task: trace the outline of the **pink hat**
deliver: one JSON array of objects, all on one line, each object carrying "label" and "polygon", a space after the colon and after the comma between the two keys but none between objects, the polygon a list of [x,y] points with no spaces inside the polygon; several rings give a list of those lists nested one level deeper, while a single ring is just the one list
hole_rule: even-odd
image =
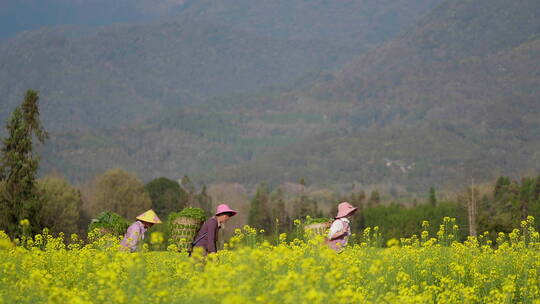
[{"label": "pink hat", "polygon": [[226,204],[221,204],[217,206],[216,211],[216,216],[221,214],[224,213],[232,213],[231,217],[237,214],[237,212],[233,210]]},{"label": "pink hat", "polygon": [[338,205],[338,213],[336,217],[337,218],[345,217],[354,213],[357,209],[357,208],[352,206],[350,203],[346,202],[343,202]]}]

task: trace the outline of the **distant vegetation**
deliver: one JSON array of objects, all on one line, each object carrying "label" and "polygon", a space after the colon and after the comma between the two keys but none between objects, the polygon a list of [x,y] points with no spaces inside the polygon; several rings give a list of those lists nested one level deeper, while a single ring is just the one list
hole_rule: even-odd
[{"label": "distant vegetation", "polygon": [[[0,118],[6,117],[23,90],[29,85],[40,90],[44,102],[43,111],[46,125],[53,135],[44,152],[43,173],[53,169],[61,171],[73,182],[84,183],[107,169],[120,166],[136,172],[145,180],[160,176],[175,178],[188,174],[200,182],[210,169],[237,164],[257,158],[266,148],[285,146],[326,130],[329,120],[319,113],[288,112],[282,103],[291,101],[283,93],[291,89],[309,88],[313,82],[325,78],[327,74],[319,74],[320,70],[342,65],[375,44],[384,42],[394,37],[440,1],[432,0],[410,2],[390,1],[317,2],[296,0],[283,1],[243,1],[233,7],[217,1],[190,1],[178,16],[143,25],[117,25],[81,31],[68,27],[47,28],[28,32],[0,45],[0,104]],[[287,87],[277,86],[259,91],[263,87],[288,82]],[[300,177],[295,174],[284,179],[295,180]],[[273,183],[284,178],[272,176]],[[235,93],[247,90],[255,93]],[[265,181],[266,177],[252,181]]]},{"label": "distant vegetation", "polygon": [[[276,2],[274,9],[295,17],[298,12],[320,12],[322,16],[306,14],[305,19],[265,18],[267,3],[256,1],[241,1],[242,11],[218,5],[220,1],[195,1],[176,17],[147,25],[106,27],[77,38],[66,38],[60,30],[44,29],[27,33],[0,47],[0,89],[1,117],[6,117],[28,83],[38,83],[44,97],[43,120],[51,134],[49,144],[43,147],[42,173],[58,170],[74,183],[84,184],[111,168],[121,167],[137,174],[145,182],[163,176],[174,180],[188,174],[196,184],[241,183],[250,188],[265,182],[270,188],[305,177],[316,187],[348,192],[352,183],[395,191],[426,193],[430,186],[445,190],[460,190],[473,178],[478,181],[493,180],[502,174],[514,177],[537,174],[540,169],[540,108],[538,87],[540,83],[539,1],[513,1],[421,1],[406,9],[400,0],[362,8],[355,2],[349,6],[332,2],[336,7],[316,7],[304,1]],[[318,30],[308,25],[339,12],[345,16],[353,11],[376,15],[363,29],[387,37],[384,44],[360,49],[353,46],[335,47],[348,38],[360,35],[352,44],[368,45],[353,25],[367,21],[344,18]],[[385,27],[392,11],[406,11],[411,14],[394,27]],[[324,30],[346,27],[351,26],[330,42],[324,39]],[[248,30],[255,20],[260,20],[260,27]],[[325,66],[335,70],[320,71]]]},{"label": "distant vegetation", "polygon": [[[36,176],[39,166],[39,157],[35,149],[34,137],[44,142],[48,133],[41,127],[37,92],[29,90],[22,104],[14,110],[7,126],[8,136],[2,141],[0,175],[0,229],[12,236],[35,233],[46,227],[53,232],[69,234],[99,228],[102,233],[122,234],[129,222],[142,212],[151,208],[158,211],[160,217],[170,221],[179,216],[187,216],[202,219],[213,215],[215,206],[225,202],[230,204],[240,211],[232,223],[238,226],[245,224],[262,229],[268,234],[276,235],[298,229],[298,218],[309,224],[314,219],[331,218],[335,215],[338,202],[347,201],[359,209],[353,220],[352,228],[356,233],[374,225],[389,238],[399,238],[420,233],[420,228],[435,233],[439,222],[445,217],[455,217],[459,226],[466,229],[472,224],[476,229],[459,231],[455,238],[463,238],[473,231],[485,232],[486,237],[496,238],[498,232],[509,232],[530,215],[540,219],[540,176],[514,181],[506,177],[501,177],[493,184],[474,185],[455,195],[439,198],[435,188],[431,187],[425,198],[383,196],[376,188],[368,192],[354,187],[348,194],[309,186],[305,178],[301,178],[297,184],[284,184],[276,188],[261,183],[253,193],[231,183],[213,191],[203,184],[198,187],[185,175],[179,182],[162,177],[152,180],[145,185],[133,174],[121,169],[112,169],[96,177],[94,181],[78,189],[59,176],[49,176],[38,180]],[[167,225],[156,225],[155,229],[168,235]],[[467,216],[469,210],[475,210],[474,217]],[[422,224],[424,220],[429,221],[433,226]]]}]

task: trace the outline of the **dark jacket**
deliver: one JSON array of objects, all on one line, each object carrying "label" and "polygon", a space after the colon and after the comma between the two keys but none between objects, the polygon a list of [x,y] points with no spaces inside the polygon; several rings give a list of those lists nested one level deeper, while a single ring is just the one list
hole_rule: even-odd
[{"label": "dark jacket", "polygon": [[216,252],[217,233],[219,228],[217,220],[214,216],[204,222],[202,226],[194,240],[193,245],[201,247],[205,249],[206,253]]}]

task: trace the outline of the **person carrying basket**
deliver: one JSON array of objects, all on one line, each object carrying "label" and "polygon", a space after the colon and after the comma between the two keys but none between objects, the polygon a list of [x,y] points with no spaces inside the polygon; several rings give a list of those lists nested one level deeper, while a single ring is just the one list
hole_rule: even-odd
[{"label": "person carrying basket", "polygon": [[212,217],[204,222],[201,228],[192,243],[193,251],[198,250],[195,248],[201,248],[205,255],[217,252],[217,232],[223,225],[226,222],[233,216],[238,213],[225,204],[220,204],[222,205],[217,206],[215,216]]},{"label": "person carrying basket", "polygon": [[357,208],[352,206],[349,202],[343,202],[338,205],[338,211],[337,215],[331,225],[330,230],[328,234],[326,243],[333,249],[338,252],[347,245],[349,236],[351,235],[350,221],[350,217],[357,211]]}]

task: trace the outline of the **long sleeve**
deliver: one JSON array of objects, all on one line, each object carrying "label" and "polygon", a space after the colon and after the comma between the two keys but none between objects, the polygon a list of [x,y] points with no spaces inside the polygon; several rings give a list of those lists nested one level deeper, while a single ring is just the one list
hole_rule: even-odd
[{"label": "long sleeve", "polygon": [[216,219],[212,219],[208,224],[209,224],[207,232],[208,232],[207,238],[208,236],[207,251],[208,253],[215,252],[217,251],[216,247],[218,224]]},{"label": "long sleeve", "polygon": [[144,227],[139,221],[135,222],[128,228],[126,233],[121,243],[122,246],[129,249],[132,252],[136,251],[139,241],[144,238],[144,235],[145,231]]}]

